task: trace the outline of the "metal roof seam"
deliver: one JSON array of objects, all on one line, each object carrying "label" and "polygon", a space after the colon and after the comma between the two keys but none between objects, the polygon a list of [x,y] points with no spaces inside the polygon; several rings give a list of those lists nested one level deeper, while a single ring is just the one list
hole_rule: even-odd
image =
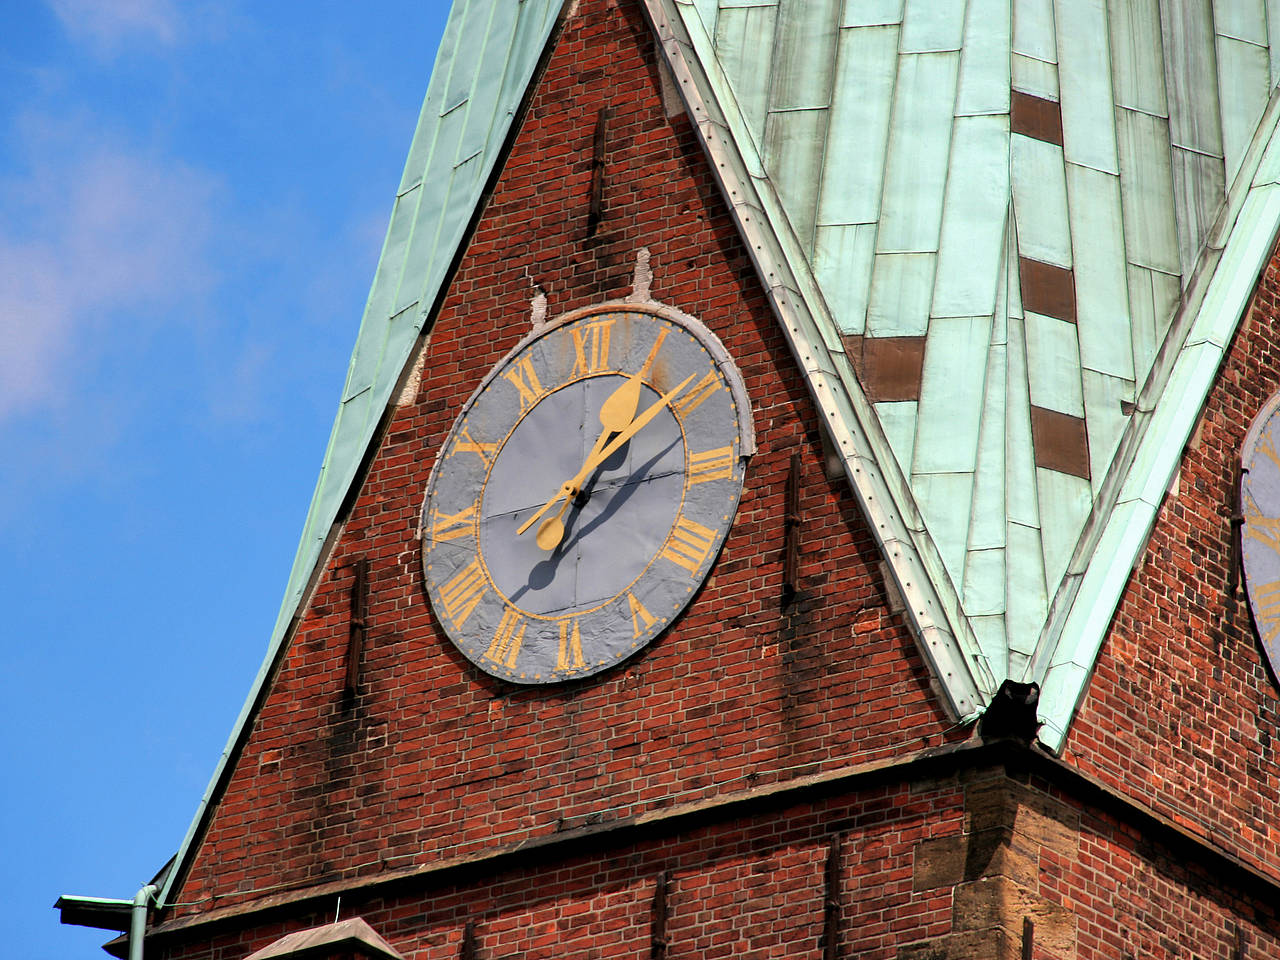
[{"label": "metal roof seam", "polygon": [[[1061,752],[1071,723],[1087,691],[1087,681],[1131,569],[1137,563],[1227,349],[1280,228],[1280,188],[1255,182],[1265,156],[1280,146],[1276,133],[1280,110],[1280,94],[1274,91],[1236,181],[1243,198],[1226,197],[1224,204],[1226,243],[1219,253],[1207,247],[1181,313],[1182,335],[1169,341],[1143,387],[1140,403],[1111,468],[1121,477],[1113,503],[1094,526],[1088,563],[1074,563],[1082,572],[1044,632],[1025,674],[1042,685],[1042,718],[1047,729],[1040,738],[1051,750]],[[1118,544],[1105,552],[1097,548],[1105,539]],[[1218,331],[1214,336],[1197,334],[1207,329]]]}]

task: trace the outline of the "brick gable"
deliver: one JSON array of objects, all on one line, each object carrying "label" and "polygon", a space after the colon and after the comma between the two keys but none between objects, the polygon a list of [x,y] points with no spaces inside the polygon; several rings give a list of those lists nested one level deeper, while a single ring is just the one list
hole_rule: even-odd
[{"label": "brick gable", "polygon": [[[966,735],[949,728],[906,627],[885,601],[874,541],[842,478],[827,479],[817,417],[688,122],[666,114],[653,43],[637,5],[590,0],[567,22],[432,328],[420,384],[392,419],[345,518],[339,540],[252,726],[179,894],[177,916],[256,899],[283,890],[434,863],[543,836],[837,767],[892,757]],[[528,329],[533,285],[545,292],[552,315],[630,294],[635,255],[643,247],[651,253],[654,298],[694,315],[719,335],[743,372],[753,402],[759,449],[749,466],[741,505],[721,557],[691,606],[667,633],[623,665],[582,683],[536,690],[511,687],[472,668],[437,628],[422,585],[417,525],[424,487],[439,445],[479,379]],[[793,454],[801,476],[800,592],[789,605],[783,602],[785,496]],[[344,695],[354,569],[368,559],[369,597],[358,693]],[[602,205],[592,208],[593,150],[601,110],[606,110]]]},{"label": "brick gable", "polygon": [[1280,314],[1280,259],[1273,257],[1260,282],[1248,314],[1231,345],[1196,431],[1183,457],[1175,488],[1167,495],[1143,558],[1131,577],[1068,742],[1066,760],[1273,877],[1280,880],[1280,768],[1274,750],[1280,735],[1280,697],[1254,631],[1243,586],[1235,598],[1230,594],[1233,527],[1240,452],[1249,424],[1280,383],[1276,330]]}]

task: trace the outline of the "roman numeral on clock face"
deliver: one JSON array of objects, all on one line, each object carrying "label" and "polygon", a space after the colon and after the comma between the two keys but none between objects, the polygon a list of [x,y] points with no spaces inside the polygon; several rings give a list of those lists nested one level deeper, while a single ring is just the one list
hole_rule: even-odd
[{"label": "roman numeral on clock face", "polygon": [[514,670],[527,625],[523,618],[512,608],[506,607],[489,648],[483,656],[489,660]]},{"label": "roman numeral on clock face", "polygon": [[731,479],[733,474],[733,449],[731,445],[702,452],[690,454],[687,469],[690,485],[720,479]]},{"label": "roman numeral on clock face", "polygon": [[456,629],[461,627],[480,601],[487,588],[488,582],[479,557],[475,557],[471,562],[445,583],[441,590],[441,598],[445,613]]},{"label": "roman numeral on clock face", "polygon": [[643,605],[636,599],[632,593],[628,592],[627,597],[633,629],[633,638],[637,639],[654,625],[655,619]]},{"label": "roman numeral on clock face", "polygon": [[1246,533],[1249,538],[1264,545],[1276,553],[1280,555],[1280,519],[1260,516],[1249,516],[1246,521]]},{"label": "roman numeral on clock face", "polygon": [[463,427],[459,432],[453,448],[453,453],[459,453],[468,452],[477,454],[488,465],[498,448],[499,443],[484,443],[475,441],[470,433],[469,428]]},{"label": "roman numeral on clock face", "polygon": [[638,374],[641,379],[648,377],[652,366],[668,333],[667,327],[660,327],[654,342]]},{"label": "roman numeral on clock face", "polygon": [[581,643],[579,623],[576,619],[570,620],[559,620],[559,641],[557,657],[556,670],[561,671],[577,669],[583,669],[585,665]]},{"label": "roman numeral on clock face", "polygon": [[1280,628],[1280,580],[1264,584],[1253,592],[1259,622],[1258,626],[1264,640],[1271,640]]},{"label": "roman numeral on clock face", "polygon": [[477,504],[473,504],[454,514],[449,514],[435,508],[432,513],[432,519],[431,538],[436,541],[451,541],[467,535],[472,532],[472,520],[476,514]]},{"label": "roman numeral on clock face", "polygon": [[711,395],[718,389],[720,384],[714,370],[706,374],[673,403],[681,418],[687,417]]},{"label": "roman numeral on clock face", "polygon": [[687,570],[694,577],[709,554],[715,538],[715,531],[682,516],[677,521],[660,556]]},{"label": "roman numeral on clock face", "polygon": [[504,371],[503,376],[516,387],[519,393],[520,408],[522,414],[536,403],[543,390],[534,368],[530,357],[526,356],[517,360],[510,369]]},{"label": "roman numeral on clock face", "polygon": [[575,354],[575,362],[570,374],[571,378],[598,372],[608,367],[609,361],[610,333],[615,321],[610,319],[588,323],[585,328],[573,327],[571,333]]}]

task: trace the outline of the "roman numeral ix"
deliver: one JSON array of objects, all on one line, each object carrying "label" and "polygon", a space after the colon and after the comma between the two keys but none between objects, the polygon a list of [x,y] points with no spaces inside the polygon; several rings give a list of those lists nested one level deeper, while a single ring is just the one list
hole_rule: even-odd
[{"label": "roman numeral ix", "polygon": [[436,541],[451,541],[467,535],[472,532],[472,520],[476,513],[477,507],[475,503],[454,514],[449,514],[437,509],[432,512],[432,521],[431,538]]},{"label": "roman numeral ix", "polygon": [[441,598],[446,614],[456,628],[461,628],[480,600],[487,588],[487,579],[479,558],[475,557],[470,563],[451,578],[441,589]]}]

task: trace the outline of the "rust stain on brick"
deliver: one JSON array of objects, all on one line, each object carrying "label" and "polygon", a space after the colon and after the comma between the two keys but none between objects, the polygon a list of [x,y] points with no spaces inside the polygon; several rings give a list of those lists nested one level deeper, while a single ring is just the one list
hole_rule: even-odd
[{"label": "rust stain on brick", "polygon": [[925,337],[867,337],[860,335],[847,335],[843,339],[847,353],[870,400],[875,401],[918,400],[920,395],[925,345]]},{"label": "rust stain on brick", "polygon": [[1034,453],[1037,466],[1055,470],[1088,479],[1090,474],[1086,428],[1084,419],[1033,405],[1031,409],[1031,419]]},{"label": "rust stain on brick", "polygon": [[1072,322],[1076,322],[1076,307],[1073,270],[1020,256],[1019,269],[1022,297],[1025,309],[1051,317]]},{"label": "rust stain on brick", "polygon": [[1063,141],[1060,103],[1042,98],[1013,89],[1012,94],[1010,123],[1012,132],[1061,146]]}]

